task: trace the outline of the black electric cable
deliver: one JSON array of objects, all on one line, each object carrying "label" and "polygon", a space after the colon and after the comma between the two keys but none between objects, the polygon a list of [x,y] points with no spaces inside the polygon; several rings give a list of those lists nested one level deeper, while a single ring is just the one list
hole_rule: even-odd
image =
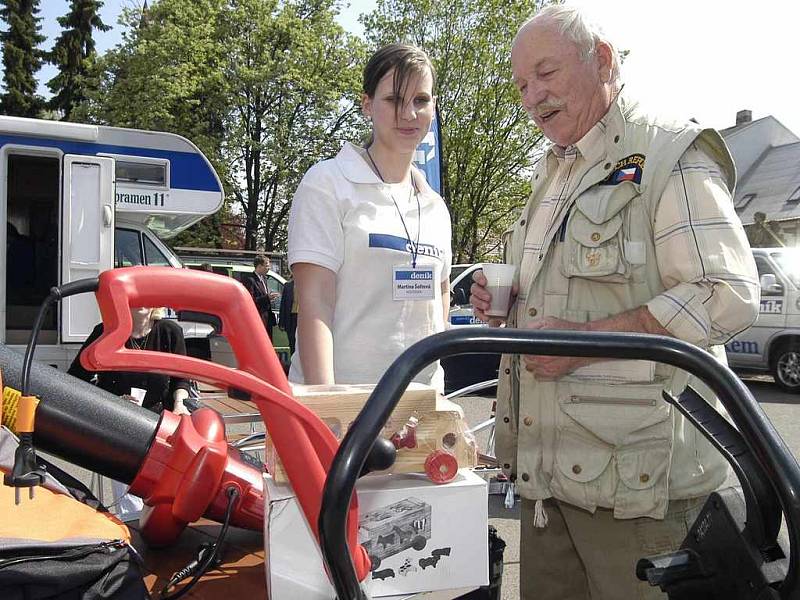
[{"label": "black electric cable", "polygon": [[[228,502],[221,530],[215,541],[211,545],[205,544],[200,546],[197,559],[191,562],[182,569],[176,572],[161,592],[160,600],[174,600],[186,594],[212,566],[216,566],[221,560],[221,548],[229,526],[229,522],[235,502],[239,495],[238,489],[232,486],[226,490],[228,497]],[[171,594],[165,593],[194,572],[192,579],[182,588]]]},{"label": "black electric cable", "polygon": [[99,278],[88,278],[79,280],[50,288],[50,292],[40,306],[36,319],[33,326],[24,357],[21,378],[21,390],[22,396],[27,396],[29,391],[29,376],[37,339],[50,305],[64,298],[81,293],[97,291],[99,284]]}]

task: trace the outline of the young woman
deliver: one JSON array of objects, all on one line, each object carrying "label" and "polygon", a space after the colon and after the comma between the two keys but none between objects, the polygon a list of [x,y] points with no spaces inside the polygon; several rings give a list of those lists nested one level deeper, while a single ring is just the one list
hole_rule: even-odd
[{"label": "young woman", "polygon": [[[334,159],[318,163],[307,172],[295,194],[289,221],[288,259],[293,273],[299,303],[297,345],[290,371],[290,380],[307,384],[338,383],[376,383],[389,365],[403,351],[418,340],[444,329],[449,308],[449,277],[452,257],[450,215],[441,197],[428,186],[422,173],[411,165],[417,147],[427,133],[434,115],[435,72],[425,52],[408,45],[390,45],[373,54],[363,73],[362,113],[372,122],[372,138],[364,148],[347,143]],[[423,371],[415,380],[443,389],[443,373],[437,362]]]}]

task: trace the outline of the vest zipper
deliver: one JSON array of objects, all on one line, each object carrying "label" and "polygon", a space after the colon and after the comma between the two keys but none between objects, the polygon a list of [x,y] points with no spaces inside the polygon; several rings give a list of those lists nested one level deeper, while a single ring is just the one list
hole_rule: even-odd
[{"label": "vest zipper", "polygon": [[569,402],[573,404],[590,404],[605,405],[648,406],[656,406],[656,400],[640,399],[632,399],[616,398],[583,396],[571,396]]}]

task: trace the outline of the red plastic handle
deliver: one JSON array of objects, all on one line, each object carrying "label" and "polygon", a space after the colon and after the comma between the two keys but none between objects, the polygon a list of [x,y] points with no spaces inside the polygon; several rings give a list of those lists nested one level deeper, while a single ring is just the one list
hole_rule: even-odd
[{"label": "red plastic handle", "polygon": [[[167,373],[245,392],[257,406],[310,527],[318,541],[318,522],[324,483],[338,444],[332,432],[314,413],[293,398],[290,387],[251,296],[241,284],[231,278],[202,271],[164,267],[128,267],[101,272],[96,294],[105,331],[82,355],[83,365],[90,370],[120,370]],[[187,356],[124,348],[132,330],[131,308],[160,306],[213,314],[221,319],[222,329],[236,356],[238,370]],[[358,577],[362,581],[369,571],[369,558],[357,538],[358,520],[357,499],[355,494],[348,513],[347,538]]]}]

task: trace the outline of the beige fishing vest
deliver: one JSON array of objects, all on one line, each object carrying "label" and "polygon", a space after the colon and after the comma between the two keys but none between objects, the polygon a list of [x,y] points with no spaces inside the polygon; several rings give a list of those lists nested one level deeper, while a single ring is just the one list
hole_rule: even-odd
[{"label": "beige fishing vest", "polygon": [[[515,479],[519,493],[530,500],[554,497],[594,512],[597,506],[614,509],[615,518],[664,517],[669,499],[703,496],[721,485],[727,476],[727,463],[691,424],[660,395],[664,388],[677,395],[685,387],[688,374],[658,363],[653,374],[640,381],[612,384],[591,382],[569,375],[555,382],[538,382],[522,367],[517,355],[504,355],[501,362],[497,404],[496,453],[503,469]],[[565,228],[543,247],[541,265],[527,292],[523,314],[557,317],[579,323],[599,319],[641,306],[664,291],[656,264],[653,236],[654,213],[673,167],[693,142],[719,164],[731,193],[735,182],[735,167],[722,139],[715,131],[650,121],[621,100],[612,106],[606,118],[605,151],[594,165],[589,165],[567,203],[571,206]],[[557,170],[550,152],[539,164],[533,176],[533,192],[517,223],[507,232],[506,261],[520,266],[527,223],[547,189],[547,173]],[[630,180],[608,185],[609,177],[627,166],[640,167],[640,183]],[[691,385],[720,410],[724,410],[705,386],[694,380]],[[517,305],[511,308],[508,326],[516,326]],[[708,349],[724,362],[722,347]]]}]

